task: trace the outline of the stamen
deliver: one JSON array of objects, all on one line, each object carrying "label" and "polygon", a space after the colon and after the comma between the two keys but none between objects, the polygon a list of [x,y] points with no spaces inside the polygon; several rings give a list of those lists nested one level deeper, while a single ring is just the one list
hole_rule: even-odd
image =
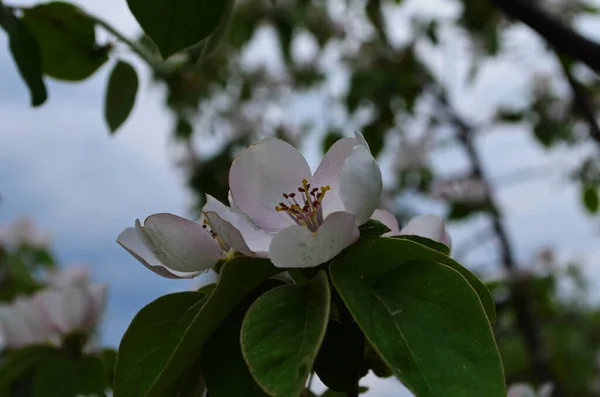
[{"label": "stamen", "polygon": [[311,231],[315,232],[323,222],[323,217],[322,202],[326,192],[330,190],[330,186],[313,187],[308,183],[307,179],[302,179],[302,185],[296,189],[300,193],[298,201],[295,192],[281,194],[285,200],[279,203],[274,207],[277,212],[285,212],[296,224],[307,227]]},{"label": "stamen", "polygon": [[[211,236],[213,238],[218,242],[220,249],[226,253],[232,248],[223,240],[223,239],[218,236],[216,232],[213,231],[210,225],[208,218],[206,218],[206,212],[204,212],[205,219],[203,221],[202,228],[206,230]],[[274,208],[278,211],[278,207]]]}]

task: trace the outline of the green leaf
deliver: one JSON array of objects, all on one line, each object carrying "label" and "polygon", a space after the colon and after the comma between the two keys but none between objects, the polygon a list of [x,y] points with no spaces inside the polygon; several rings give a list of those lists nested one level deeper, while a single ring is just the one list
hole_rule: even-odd
[{"label": "green leaf", "polygon": [[112,134],[126,121],[134,105],[138,89],[138,76],[134,68],[128,63],[120,60],[113,69],[110,75],[105,98],[105,118]]},{"label": "green leaf", "polygon": [[108,47],[100,47],[96,44],[95,25],[79,8],[71,4],[62,2],[51,2],[23,10],[23,18],[28,27],[38,41],[42,56],[42,69],[45,74],[59,80],[74,81],[80,81],[86,79],[102,66],[108,60]]},{"label": "green leaf", "polygon": [[379,221],[371,219],[364,224],[359,227],[360,235],[360,241],[363,242],[367,241],[371,241],[377,238],[390,231],[390,230],[386,225]]},{"label": "green leaf", "polygon": [[448,257],[450,254],[450,248],[446,245],[437,241],[431,239],[416,235],[400,235],[396,236],[392,236],[395,238],[404,239],[410,240],[440,252]]},{"label": "green leaf", "polygon": [[7,32],[9,39],[9,47],[16,65],[21,76],[29,88],[31,99],[31,105],[35,107],[43,104],[48,99],[47,91],[42,76],[41,56],[39,46],[35,38],[28,29],[26,24],[7,9],[0,6],[0,26]]},{"label": "green leaf", "polygon": [[226,1],[194,0],[127,0],[129,8],[144,31],[156,43],[164,59],[179,51],[196,44],[207,37],[216,29],[220,22],[226,6]]},{"label": "green leaf", "polygon": [[33,397],[74,397],[82,395],[104,396],[106,387],[104,367],[100,358],[92,356],[83,357],[75,359],[64,355],[57,355],[47,360],[39,367],[34,376],[33,383]]},{"label": "green leaf", "polygon": [[51,347],[45,346],[29,346],[21,349],[10,351],[3,357],[0,367],[0,389],[8,388],[10,384],[17,380],[35,366],[44,360],[57,353],[57,350]]},{"label": "green leaf", "polygon": [[210,397],[268,397],[253,378],[245,362],[241,351],[240,336],[243,319],[248,309],[260,294],[274,287],[282,285],[282,281],[270,280],[265,287],[257,291],[240,303],[214,333],[206,343],[202,351],[202,370]]},{"label": "green leaf", "polygon": [[600,201],[596,187],[591,185],[584,185],[582,190],[582,198],[585,206],[588,211],[593,214],[597,213],[600,205]]},{"label": "green leaf", "polygon": [[206,390],[204,380],[202,377],[201,362],[201,358],[199,357],[189,366],[175,382],[174,381],[164,394],[165,396],[174,397],[203,397]]},{"label": "green leaf", "polygon": [[[431,240],[425,239],[418,239],[396,236],[389,238],[380,238],[374,242],[375,246],[379,244],[385,244],[379,240],[395,240],[396,250],[402,253],[402,263],[416,261],[425,261],[438,262],[450,267],[455,270],[463,276],[478,295],[484,308],[490,322],[494,322],[496,318],[496,310],[495,303],[486,285],[474,274],[469,270],[448,256],[440,249],[436,249]],[[426,240],[428,245],[423,244]],[[352,255],[347,253],[345,255]]]},{"label": "green leaf", "polygon": [[193,320],[208,299],[209,294],[204,292],[181,292],[160,297],[146,306],[134,317],[121,342],[118,352],[115,373],[115,396],[147,396],[152,385],[163,370],[163,368]]},{"label": "green leaf", "polygon": [[309,284],[290,284],[273,289],[257,299],[248,311],[243,321],[241,339],[242,353],[255,380],[270,396],[287,397],[296,397],[301,394],[326,331],[330,306],[330,294],[327,276],[321,271]]},{"label": "green leaf", "polygon": [[[188,299],[185,311],[169,302],[162,304],[157,316],[153,315],[154,309],[145,311],[148,306],[140,311],[125,334],[120,346],[117,361],[115,387],[115,397],[163,396],[166,389],[195,361],[205,342],[236,305],[269,278],[284,270],[274,267],[268,260],[247,257],[236,257],[225,263],[221,269],[219,282],[213,292],[200,302],[188,314],[187,309],[193,305]],[[148,324],[154,324],[157,328],[154,334],[161,332],[168,334],[168,338],[148,334]],[[170,327],[177,327],[170,332]],[[187,314],[181,319],[183,312]],[[203,294],[200,292],[190,294]]]},{"label": "green leaf", "polygon": [[361,375],[365,345],[365,339],[359,327],[353,322],[342,323],[335,321],[330,321],[327,330],[326,335],[323,342],[314,365],[315,370],[321,381],[330,389],[341,392],[348,392],[356,386]]},{"label": "green leaf", "polygon": [[[406,259],[407,253],[415,243],[405,240],[381,238],[372,243],[354,245],[345,255],[332,263],[330,269],[333,283],[367,338],[383,359],[407,387],[420,397],[477,397],[481,396],[502,397],[506,396],[504,376],[500,358],[490,326],[480,300],[465,278],[451,267],[428,261],[423,254],[429,248],[423,247],[414,259]],[[430,249],[438,256],[443,255]]]}]

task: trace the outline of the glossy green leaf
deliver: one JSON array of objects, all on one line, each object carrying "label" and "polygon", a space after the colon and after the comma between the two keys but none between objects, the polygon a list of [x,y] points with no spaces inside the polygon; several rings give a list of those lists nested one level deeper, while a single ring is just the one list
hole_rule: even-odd
[{"label": "glossy green leaf", "polygon": [[296,397],[301,394],[325,334],[329,315],[330,303],[330,294],[327,276],[321,271],[309,284],[290,284],[276,288],[259,297],[248,311],[242,325],[241,342],[243,356],[254,378],[264,391],[272,396],[285,397]]},{"label": "glossy green leaf", "polygon": [[332,263],[330,269],[334,285],[367,338],[383,359],[406,386],[420,397],[483,397],[506,397],[504,376],[500,358],[489,322],[478,296],[463,276],[451,267],[438,263],[424,260],[423,249],[411,260],[406,260],[406,252],[415,243],[405,240],[381,238],[372,243],[357,245],[348,250],[347,254]]},{"label": "glossy green leaf", "polygon": [[104,111],[105,119],[111,132],[114,133],[127,119],[134,106],[139,85],[137,71],[128,63],[120,60],[115,66],[110,74],[105,97],[105,106]]},{"label": "glossy green leaf", "polygon": [[4,389],[9,387],[11,383],[18,379],[35,366],[44,360],[56,354],[57,350],[51,347],[45,346],[31,346],[7,352],[3,357],[0,367],[0,389]]},{"label": "glossy green leaf", "polygon": [[177,52],[196,44],[207,37],[216,29],[220,22],[226,6],[226,1],[194,0],[127,0],[129,8],[146,34],[156,43],[163,57],[167,58]]},{"label": "glossy green leaf", "polygon": [[269,397],[254,380],[243,357],[241,350],[240,338],[242,322],[247,311],[254,301],[263,293],[275,287],[280,286],[283,282],[276,280],[271,280],[263,286],[254,292],[237,306],[207,341],[202,351],[202,370],[210,397]]},{"label": "glossy green leaf", "polygon": [[600,201],[596,187],[591,185],[585,185],[582,189],[582,196],[583,202],[586,208],[589,212],[593,214],[597,213],[600,206]]},{"label": "glossy green leaf", "polygon": [[[403,238],[395,237],[381,239],[386,240],[396,240],[395,249],[402,253],[401,259],[403,263],[414,261],[427,261],[438,262],[450,267],[460,273],[467,281],[476,292],[484,308],[490,322],[494,322],[496,318],[496,313],[495,304],[489,291],[483,282],[474,274],[469,270],[449,257],[444,253],[423,244],[413,239]],[[379,240],[374,241],[375,247],[379,244],[384,244]],[[427,241],[429,245],[432,241]]]},{"label": "glossy green leaf", "polygon": [[201,365],[201,357],[197,357],[195,361],[192,362],[169,388],[165,391],[164,395],[171,397],[204,397],[204,393],[206,389],[203,377]]},{"label": "glossy green leaf", "polygon": [[359,227],[360,235],[360,242],[370,241],[375,239],[390,231],[388,227],[381,222],[373,219],[370,219],[364,224]]},{"label": "glossy green leaf", "polygon": [[123,337],[119,349],[116,363],[114,392],[116,397],[141,396],[146,396],[156,379],[161,373],[181,339],[195,317],[208,299],[209,294],[202,292],[181,292],[160,297],[146,306],[135,316]]},{"label": "glossy green leaf", "polygon": [[[118,356],[115,389],[115,397],[163,396],[165,391],[197,358],[205,342],[237,304],[268,279],[284,270],[274,267],[268,260],[248,257],[235,257],[224,264],[221,270],[219,282],[214,290],[201,305],[196,306],[184,319],[169,314],[177,309],[169,303],[163,305],[165,313],[162,322],[168,319],[177,324],[177,332],[169,333],[168,338],[158,338],[162,344],[160,350],[155,346],[149,347],[150,343],[155,343],[156,337],[147,335],[147,327],[143,324],[150,322],[164,328],[160,318],[146,314],[143,320],[133,320],[121,343]],[[149,344],[143,348],[138,342],[139,337]],[[144,365],[139,364],[140,357],[145,357]],[[149,348],[155,354],[148,357]]]},{"label": "glossy green leaf", "polygon": [[342,392],[349,391],[355,388],[361,375],[363,364],[363,359],[365,348],[365,340],[361,330],[354,321],[343,323],[335,321],[330,321],[328,325],[326,334],[314,365],[315,371],[323,383],[330,389]]},{"label": "glossy green leaf", "polygon": [[53,2],[42,4],[24,10],[23,15],[24,21],[39,43],[42,56],[42,71],[47,75],[60,80],[73,81],[80,81],[86,79],[102,66],[108,59],[108,47],[101,48],[96,44],[95,25],[79,8],[71,4],[63,2]]},{"label": "glossy green leaf", "polygon": [[28,86],[30,93],[32,106],[41,106],[47,99],[47,92],[42,75],[41,56],[39,46],[35,38],[31,33],[24,22],[6,8],[0,7],[0,26],[7,32],[9,39],[9,47],[18,70],[22,78]]},{"label": "glossy green leaf", "polygon": [[100,358],[92,356],[77,358],[71,358],[67,356],[58,354],[47,360],[36,370],[33,381],[33,397],[72,397],[86,395],[103,396],[107,386],[105,380],[105,376],[104,367]]},{"label": "glossy green leaf", "polygon": [[450,255],[450,248],[446,245],[437,241],[431,239],[416,235],[399,235],[397,236],[393,236],[394,238],[405,239],[410,240],[440,252],[446,256]]}]

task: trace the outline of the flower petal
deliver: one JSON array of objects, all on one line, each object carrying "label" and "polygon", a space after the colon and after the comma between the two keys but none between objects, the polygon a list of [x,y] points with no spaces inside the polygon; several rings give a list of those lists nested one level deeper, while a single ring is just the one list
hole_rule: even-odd
[{"label": "flower petal", "polygon": [[323,210],[324,214],[328,214],[339,211],[344,211],[344,205],[339,195],[339,184],[340,172],[343,167],[345,161],[352,153],[357,143],[356,138],[341,138],[332,145],[324,156],[313,176],[313,181],[316,187],[320,187],[328,185],[331,189],[327,193],[323,202]]},{"label": "flower petal", "polygon": [[382,189],[382,178],[380,169],[377,162],[366,147],[362,145],[358,145],[354,149],[352,153],[346,160],[340,174],[340,182],[339,193],[346,211],[356,216],[356,224],[361,225],[368,221],[379,203]]},{"label": "flower petal", "polygon": [[88,287],[88,293],[91,298],[91,308],[90,313],[84,326],[89,329],[94,326],[98,323],[105,309],[107,292],[108,289],[106,284],[95,284]]},{"label": "flower petal", "polygon": [[278,233],[271,242],[269,250],[269,257],[275,266],[283,268],[298,268],[315,267],[333,258],[343,250],[358,239],[359,232],[353,215],[343,212],[336,212],[329,215],[316,232],[311,232],[308,228],[296,225],[287,228]]},{"label": "flower petal", "polygon": [[442,243],[446,245],[451,249],[452,248],[451,239],[445,228],[445,224],[442,218],[434,215],[423,215],[412,218],[406,226],[400,231],[400,235],[415,235],[428,238]]},{"label": "flower petal", "polygon": [[[165,267],[146,245],[139,236],[139,234],[136,228],[127,228],[118,236],[117,243],[120,245],[146,267],[153,272],[163,277],[172,279],[191,278],[203,272],[184,273],[172,271]],[[140,223],[136,220],[136,225]]]},{"label": "flower petal", "polygon": [[380,209],[378,209],[373,212],[373,214],[370,218],[379,221],[389,228],[390,232],[384,234],[383,236],[391,236],[400,234],[400,230],[398,221],[395,215],[388,211]]},{"label": "flower petal", "polygon": [[146,236],[146,244],[160,261],[170,270],[185,273],[198,273],[209,269],[221,258],[222,254],[220,247],[213,237],[197,223],[172,214],[162,213],[149,216],[145,221],[143,228],[135,226],[137,230]]},{"label": "flower petal", "polygon": [[216,212],[210,211],[205,214],[212,230],[216,233],[218,238],[222,239],[231,248],[248,256],[267,257],[267,252],[272,236],[267,234],[263,231],[244,219],[242,214],[231,213],[226,219]]},{"label": "flower petal", "polygon": [[249,216],[256,225],[268,232],[276,232],[294,223],[285,213],[275,211],[275,206],[282,201],[284,193],[294,192],[301,184],[303,179],[310,179],[311,175],[310,168],[305,159],[299,151],[289,144],[281,140],[273,138],[268,138],[258,143],[253,145],[241,152],[232,164],[229,175],[229,182],[232,199],[236,207]]}]

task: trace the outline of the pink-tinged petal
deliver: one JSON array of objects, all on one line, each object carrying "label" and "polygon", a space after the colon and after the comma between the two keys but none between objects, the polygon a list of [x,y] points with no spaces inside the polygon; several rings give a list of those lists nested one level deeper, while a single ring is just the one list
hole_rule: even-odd
[{"label": "pink-tinged petal", "polygon": [[344,211],[344,205],[339,194],[339,186],[340,172],[346,160],[352,153],[357,143],[356,138],[342,138],[335,142],[330,148],[324,156],[313,177],[313,182],[316,187],[320,187],[328,185],[331,189],[326,195],[322,203],[324,215],[340,211]]},{"label": "pink-tinged petal", "polygon": [[[140,236],[144,233],[135,229],[137,228],[127,228],[118,236],[117,243],[120,245],[141,263],[151,271],[163,277],[173,279],[192,278],[203,272],[182,273],[170,270],[164,265],[160,261],[153,253]],[[141,231],[141,227],[138,220],[136,220],[136,225]]]},{"label": "pink-tinged petal", "polygon": [[229,247],[247,256],[264,257],[268,256],[267,252],[272,236],[259,229],[244,218],[244,215],[232,212],[222,216],[216,212],[210,211],[205,214],[212,230],[216,233],[218,238],[222,239]]},{"label": "pink-tinged petal", "polygon": [[21,312],[12,306],[2,305],[0,308],[0,330],[2,335],[3,345],[9,348],[17,348],[39,342],[34,338],[33,329]]},{"label": "pink-tinged petal", "polygon": [[233,210],[237,212],[241,212],[237,206],[235,204],[232,197],[231,192],[229,189],[228,194],[228,199],[229,205],[231,208]]},{"label": "pink-tinged petal", "polygon": [[19,298],[12,304],[15,310],[27,324],[28,331],[24,331],[30,341],[26,344],[49,343],[56,345],[61,341],[61,330],[56,327],[49,314],[37,301],[34,297],[28,298]]},{"label": "pink-tinged petal", "polygon": [[373,212],[373,214],[370,218],[379,221],[389,228],[390,232],[384,234],[383,236],[392,236],[400,234],[400,230],[398,221],[395,215],[388,211],[380,209],[378,209]]},{"label": "pink-tinged petal", "polygon": [[317,186],[328,185],[332,187],[336,186],[339,180],[339,175],[345,161],[357,145],[357,140],[354,138],[341,138],[332,145],[324,156],[313,176],[313,180]]},{"label": "pink-tinged petal", "polygon": [[354,149],[352,153],[346,160],[340,174],[340,184],[339,193],[346,211],[356,216],[356,224],[361,225],[368,221],[379,204],[382,188],[382,178],[380,169],[378,164],[369,151],[368,148],[362,145],[358,145]]},{"label": "pink-tinged petal", "polygon": [[305,227],[296,225],[287,228],[278,233],[272,240],[269,250],[269,257],[275,266],[283,268],[301,268],[314,267],[332,259],[344,249],[357,240],[359,236],[359,231],[356,225],[354,216],[344,212],[336,212],[329,215],[315,233]]},{"label": "pink-tinged petal", "polygon": [[423,215],[412,218],[406,226],[400,231],[400,235],[415,235],[431,239],[443,243],[451,249],[452,247],[450,236],[446,230],[443,219],[434,215]]},{"label": "pink-tinged petal", "polygon": [[282,201],[284,193],[296,192],[298,187],[302,186],[302,179],[311,180],[310,167],[300,152],[289,144],[281,140],[273,138],[268,138],[258,143],[253,145],[240,153],[231,166],[229,178],[232,200],[239,210],[249,216],[256,225],[268,232],[276,232],[294,223],[285,213],[275,211],[275,207]]}]

